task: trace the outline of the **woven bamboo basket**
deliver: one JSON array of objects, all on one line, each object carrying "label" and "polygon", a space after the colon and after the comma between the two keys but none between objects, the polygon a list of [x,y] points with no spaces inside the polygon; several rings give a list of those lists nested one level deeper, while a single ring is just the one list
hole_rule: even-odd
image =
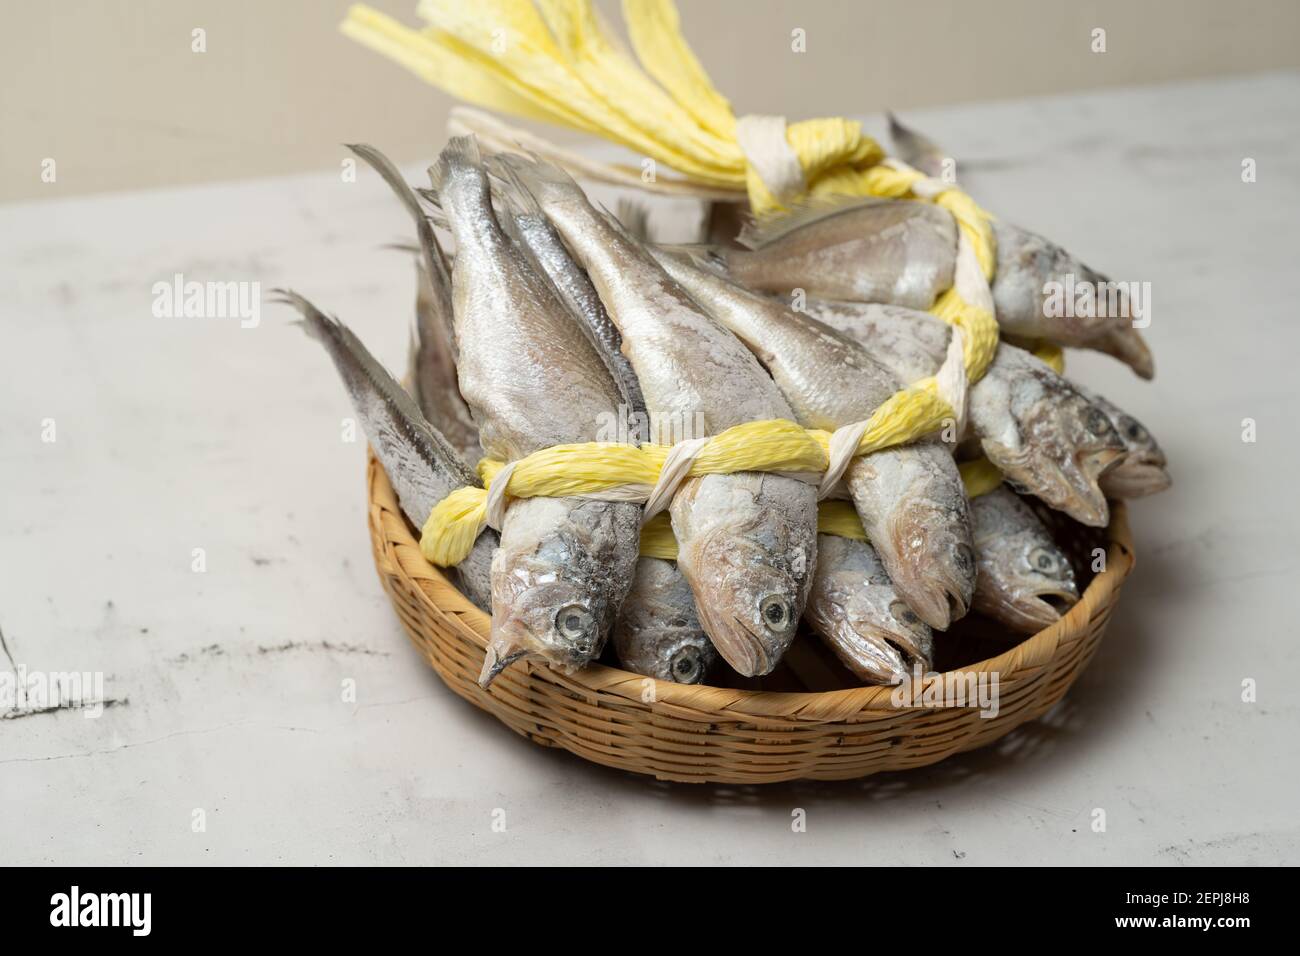
[{"label": "woven bamboo basket", "polygon": [[[796,689],[775,691],[679,685],[596,664],[570,676],[532,662],[514,665],[484,691],[476,682],[486,650],[490,620],[424,558],[384,471],[372,456],[368,468],[369,520],[375,563],[382,582],[409,637],[451,690],[539,745],[564,748],[592,762],[673,781],[747,784],[809,779],[846,779],[924,766],[995,741],[1023,723],[1038,718],[1060,700],[1092,658],[1135,559],[1123,504],[1115,503],[1105,536],[1106,569],[1091,580],[1077,605],[1057,623],[996,656],[963,666],[959,670],[998,673],[999,709],[995,717],[983,717],[976,707],[897,707],[888,687],[860,687],[811,692],[786,675]],[[816,659],[800,673],[818,676]],[[812,642],[800,640],[787,655]]]}]

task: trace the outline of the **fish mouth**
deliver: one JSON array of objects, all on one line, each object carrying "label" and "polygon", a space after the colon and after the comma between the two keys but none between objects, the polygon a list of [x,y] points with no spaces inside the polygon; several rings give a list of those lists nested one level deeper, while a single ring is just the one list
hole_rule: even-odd
[{"label": "fish mouth", "polygon": [[1109,522],[1109,510],[1106,497],[1099,484],[1099,478],[1119,462],[1124,454],[1123,449],[1105,446],[1081,451],[1063,463],[1045,454],[1024,455],[1018,454],[995,442],[982,442],[986,454],[1016,489],[1035,496],[1055,510],[1063,512],[1083,524],[1093,527],[1105,527]]},{"label": "fish mouth", "polygon": [[1151,461],[1136,460],[1129,456],[1121,461],[1101,478],[1100,486],[1106,495],[1113,498],[1126,499],[1140,498],[1167,490],[1172,484],[1172,478],[1163,464]]},{"label": "fish mouth", "polygon": [[895,685],[903,682],[910,673],[905,654],[893,639],[897,635],[880,628],[849,623],[842,628],[844,634],[834,635],[828,643],[842,663],[857,676],[870,684]]},{"label": "fish mouth", "polygon": [[768,646],[768,641],[759,635],[738,616],[732,615],[732,625],[724,628],[722,634],[709,632],[714,646],[726,662],[742,676],[750,677],[766,675],[774,669],[785,647],[780,647],[780,653],[775,653]]},{"label": "fish mouth", "polygon": [[584,641],[581,646],[548,643],[540,639],[517,616],[499,619],[495,614],[492,621],[488,650],[478,679],[480,686],[486,688],[507,668],[525,658],[535,659],[571,675],[597,658],[604,646],[604,640]]},{"label": "fish mouth", "polygon": [[498,654],[497,650],[493,645],[489,644],[482,669],[478,678],[478,683],[481,688],[486,689],[511,665],[530,655],[528,650],[519,650],[508,653],[503,656]]},{"label": "fish mouth", "polygon": [[860,677],[878,684],[897,684],[907,679],[916,664],[925,672],[933,668],[933,641],[928,629],[923,625],[912,627],[900,622],[887,622],[874,617],[870,621],[851,617],[847,623],[847,630],[851,631],[852,640],[848,642],[854,652],[851,658],[845,653],[849,648],[834,647],[843,662]]},{"label": "fish mouth", "polygon": [[1031,593],[1010,602],[1007,609],[1010,613],[1003,616],[1004,623],[1022,633],[1031,634],[1047,628],[1061,619],[1078,601],[1078,594],[1064,587],[1054,588],[1038,588]]},{"label": "fish mouth", "polygon": [[915,522],[903,520],[891,531],[893,555],[878,550],[898,594],[924,623],[937,630],[946,630],[952,622],[964,616],[969,609],[975,586],[976,566],[973,548],[964,543],[941,547],[927,538],[920,549],[903,548],[909,540],[917,537]]},{"label": "fish mouth", "polygon": [[1123,449],[1103,447],[1080,453],[1077,460],[1081,481],[1072,488],[1074,495],[1066,500],[1064,510],[1081,523],[1095,527],[1105,527],[1109,522],[1109,509],[1106,497],[1100,485],[1100,480],[1124,459]]},{"label": "fish mouth", "polygon": [[949,580],[923,579],[907,574],[903,577],[893,576],[894,587],[903,599],[919,618],[932,628],[942,631],[947,630],[952,622],[964,616],[969,608],[969,600],[963,596],[961,587]]}]

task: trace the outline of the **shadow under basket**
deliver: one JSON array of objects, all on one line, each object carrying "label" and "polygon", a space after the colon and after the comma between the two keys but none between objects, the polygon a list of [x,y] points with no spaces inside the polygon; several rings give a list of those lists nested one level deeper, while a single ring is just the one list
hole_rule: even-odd
[{"label": "shadow under basket", "polygon": [[970,674],[997,675],[997,713],[985,718],[977,705],[947,706],[916,693],[925,706],[897,706],[892,687],[851,686],[829,691],[755,690],[667,683],[597,663],[569,676],[540,663],[522,662],[507,669],[486,691],[476,684],[486,651],[489,619],[424,558],[384,471],[372,456],[368,465],[369,523],[378,574],[410,639],[453,691],[539,745],[563,748],[596,763],[672,781],[748,784],[808,779],[847,779],[929,765],[956,753],[990,744],[1024,722],[1038,718],[1058,702],[1091,660],[1135,559],[1123,503],[1113,504],[1111,525],[1101,534],[1107,551],[1105,569],[1091,580],[1080,600],[1060,621],[998,655],[947,673],[950,682],[970,680]]}]

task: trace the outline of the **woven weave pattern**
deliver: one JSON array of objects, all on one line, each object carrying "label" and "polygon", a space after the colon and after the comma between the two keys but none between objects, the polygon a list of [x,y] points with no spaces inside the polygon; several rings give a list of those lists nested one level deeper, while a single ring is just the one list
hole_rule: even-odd
[{"label": "woven weave pattern", "polygon": [[544,665],[522,663],[505,671],[486,692],[476,683],[487,645],[489,619],[427,562],[401,513],[388,478],[372,456],[368,467],[369,521],[377,572],[409,637],[453,691],[540,745],[561,747],[597,763],[663,779],[686,782],[757,783],[809,779],[846,779],[929,765],[955,753],[990,744],[1024,722],[1041,716],[1063,696],[1094,654],[1135,558],[1122,504],[1113,505],[1106,566],[1062,620],[998,656],[963,669],[999,674],[999,712],[986,719],[974,707],[896,708],[889,687],[860,687],[824,693],[780,693],[653,682],[653,702],[645,702],[647,677],[595,664],[569,677]]}]

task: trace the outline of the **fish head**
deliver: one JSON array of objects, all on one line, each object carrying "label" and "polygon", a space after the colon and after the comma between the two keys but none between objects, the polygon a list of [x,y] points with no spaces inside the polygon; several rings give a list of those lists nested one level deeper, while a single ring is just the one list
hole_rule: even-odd
[{"label": "fish head", "polygon": [[839,631],[837,640],[857,649],[854,669],[859,675],[879,683],[896,684],[907,678],[916,664],[925,672],[933,667],[933,637],[929,627],[898,594],[895,588],[886,584],[860,583],[846,593],[842,614],[837,621],[826,622]]},{"label": "fish head", "polygon": [[709,638],[692,614],[672,617],[655,622],[642,621],[618,624],[619,631],[615,639],[620,646],[635,646],[637,656],[624,660],[624,664],[637,672],[661,680],[684,684],[702,684],[718,656]]},{"label": "fish head", "polygon": [[733,669],[746,677],[771,673],[793,640],[803,608],[813,556],[800,549],[779,552],[742,530],[720,527],[695,544],[688,574],[703,627],[717,650]]},{"label": "fish head", "polygon": [[1171,485],[1171,478],[1167,470],[1167,458],[1149,431],[1132,416],[1120,412],[1112,417],[1112,422],[1125,445],[1126,450],[1123,456],[1101,479],[1101,488],[1110,496],[1123,499],[1138,498],[1165,490]]},{"label": "fish head", "polygon": [[681,572],[672,562],[643,556],[638,562],[632,588],[622,606],[615,627],[613,639],[621,664],[632,671],[662,680],[685,684],[703,684],[709,669],[716,663],[718,655],[700,623],[690,588]]},{"label": "fish head", "polygon": [[979,566],[980,584],[976,603],[978,608],[1026,633],[1033,633],[1055,623],[1079,598],[1074,571],[1064,552],[1040,530],[1022,529],[990,536],[981,541]]},{"label": "fish head", "polygon": [[[631,578],[635,549],[629,551],[630,562],[625,562],[616,542],[636,539],[636,506],[595,501],[571,502],[559,499],[534,498],[512,503],[511,512],[530,510],[531,534],[515,537],[509,524],[517,515],[508,513],[491,571],[492,609],[490,644],[498,671],[524,657],[538,658],[564,671],[573,672],[599,657]],[[479,681],[485,686],[496,676],[486,664]],[[600,514],[616,508],[626,513],[613,520]]]},{"label": "fish head", "polygon": [[887,528],[891,553],[896,556],[890,569],[894,587],[917,617],[927,625],[943,630],[968,612],[975,585],[976,560],[968,519],[953,521],[954,507],[960,505],[964,515],[965,501],[936,502],[923,492],[900,504],[890,515]]},{"label": "fish head", "polygon": [[1040,381],[1043,386],[1031,400],[1010,403],[1016,434],[1011,445],[988,437],[981,442],[984,452],[1015,489],[1035,495],[1056,510],[1063,511],[1087,526],[1104,527],[1109,521],[1109,509],[1098,479],[1118,463],[1125,450],[1124,443],[1104,411],[1058,378]]}]

